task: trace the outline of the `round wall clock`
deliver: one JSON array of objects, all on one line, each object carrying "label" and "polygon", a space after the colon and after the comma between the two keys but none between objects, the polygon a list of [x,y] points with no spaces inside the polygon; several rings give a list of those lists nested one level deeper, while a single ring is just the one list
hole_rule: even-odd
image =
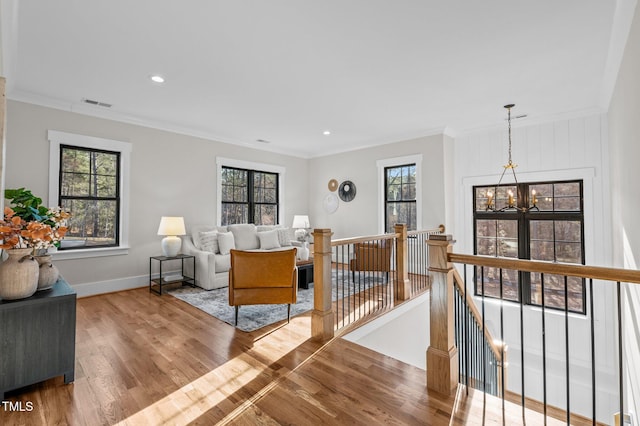
[{"label": "round wall clock", "polygon": [[355,197],[356,193],[356,188],[352,181],[346,180],[340,184],[339,190],[338,192],[341,200],[348,202],[352,201]]},{"label": "round wall clock", "polygon": [[323,200],[323,207],[326,212],[330,214],[334,213],[337,210],[339,203],[338,197],[333,193],[330,193],[325,196]]},{"label": "round wall clock", "polygon": [[335,192],[338,188],[338,181],[335,179],[331,179],[328,183],[328,188],[331,192]]}]

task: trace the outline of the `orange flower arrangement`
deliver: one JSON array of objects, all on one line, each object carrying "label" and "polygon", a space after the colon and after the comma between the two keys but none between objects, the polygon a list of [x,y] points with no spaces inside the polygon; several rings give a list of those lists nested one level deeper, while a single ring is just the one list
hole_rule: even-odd
[{"label": "orange flower arrangement", "polygon": [[4,219],[0,221],[0,238],[4,241],[0,245],[0,249],[27,248],[33,248],[34,250],[47,249],[55,245],[66,235],[67,228],[64,224],[66,220],[71,215],[59,209],[50,210],[49,221],[53,223],[53,226],[43,222],[33,221],[27,222],[16,214],[10,207],[5,207],[4,214]]}]

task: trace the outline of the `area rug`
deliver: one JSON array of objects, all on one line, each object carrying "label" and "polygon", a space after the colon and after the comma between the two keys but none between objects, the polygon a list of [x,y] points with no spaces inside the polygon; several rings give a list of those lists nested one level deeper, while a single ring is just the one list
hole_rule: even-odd
[{"label": "area rug", "polygon": [[[198,287],[181,287],[174,290],[170,290],[169,294],[229,324],[234,326],[235,314],[235,308],[228,304],[228,287],[211,290],[205,290]],[[240,307],[239,312],[237,329],[247,332],[251,332],[266,326],[287,319],[287,305],[272,305],[246,305]],[[342,287],[336,293],[336,276],[335,271],[332,277],[333,284],[332,300],[337,300],[385,281],[380,277],[364,277],[360,280],[356,279],[355,285],[349,277],[348,281],[342,279],[342,274],[338,274],[337,281]],[[301,314],[313,309],[313,282],[308,289],[298,289],[297,303],[291,306],[291,317]]]}]

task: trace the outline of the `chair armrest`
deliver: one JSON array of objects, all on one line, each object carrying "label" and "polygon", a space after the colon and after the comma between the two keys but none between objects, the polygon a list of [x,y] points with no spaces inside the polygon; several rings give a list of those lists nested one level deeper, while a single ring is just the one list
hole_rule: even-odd
[{"label": "chair armrest", "polygon": [[[197,283],[213,283],[216,271],[215,268],[215,253],[200,250],[195,247],[189,236],[188,237],[183,238],[182,253],[194,256],[195,258],[195,269],[196,284],[204,288],[208,288],[211,286],[206,284],[202,285]],[[193,276],[193,271],[191,266],[191,262],[185,262],[185,272],[191,276]]]}]

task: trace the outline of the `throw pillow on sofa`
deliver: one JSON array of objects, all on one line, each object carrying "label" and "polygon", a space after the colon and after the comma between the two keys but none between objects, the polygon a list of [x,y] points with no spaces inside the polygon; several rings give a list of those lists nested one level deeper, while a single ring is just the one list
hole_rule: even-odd
[{"label": "throw pillow on sofa", "polygon": [[213,253],[220,253],[218,241],[218,231],[200,231],[199,234],[199,239],[202,251],[207,251]]},{"label": "throw pillow on sofa", "polygon": [[260,249],[265,250],[269,250],[281,247],[278,238],[278,234],[276,230],[259,232],[257,233],[260,243]]},{"label": "throw pillow on sofa", "polygon": [[255,224],[234,224],[232,225],[228,225],[228,231],[233,233],[234,239],[235,248],[239,250],[247,250],[258,249],[260,245]]},{"label": "throw pillow on sofa", "polygon": [[235,249],[234,235],[230,232],[224,233],[218,233],[218,243],[219,249],[221,254],[225,255],[229,254],[231,249]]},{"label": "throw pillow on sofa", "polygon": [[275,230],[278,236],[278,240],[281,247],[284,247],[291,246],[291,240],[290,229],[288,228],[279,228]]}]

